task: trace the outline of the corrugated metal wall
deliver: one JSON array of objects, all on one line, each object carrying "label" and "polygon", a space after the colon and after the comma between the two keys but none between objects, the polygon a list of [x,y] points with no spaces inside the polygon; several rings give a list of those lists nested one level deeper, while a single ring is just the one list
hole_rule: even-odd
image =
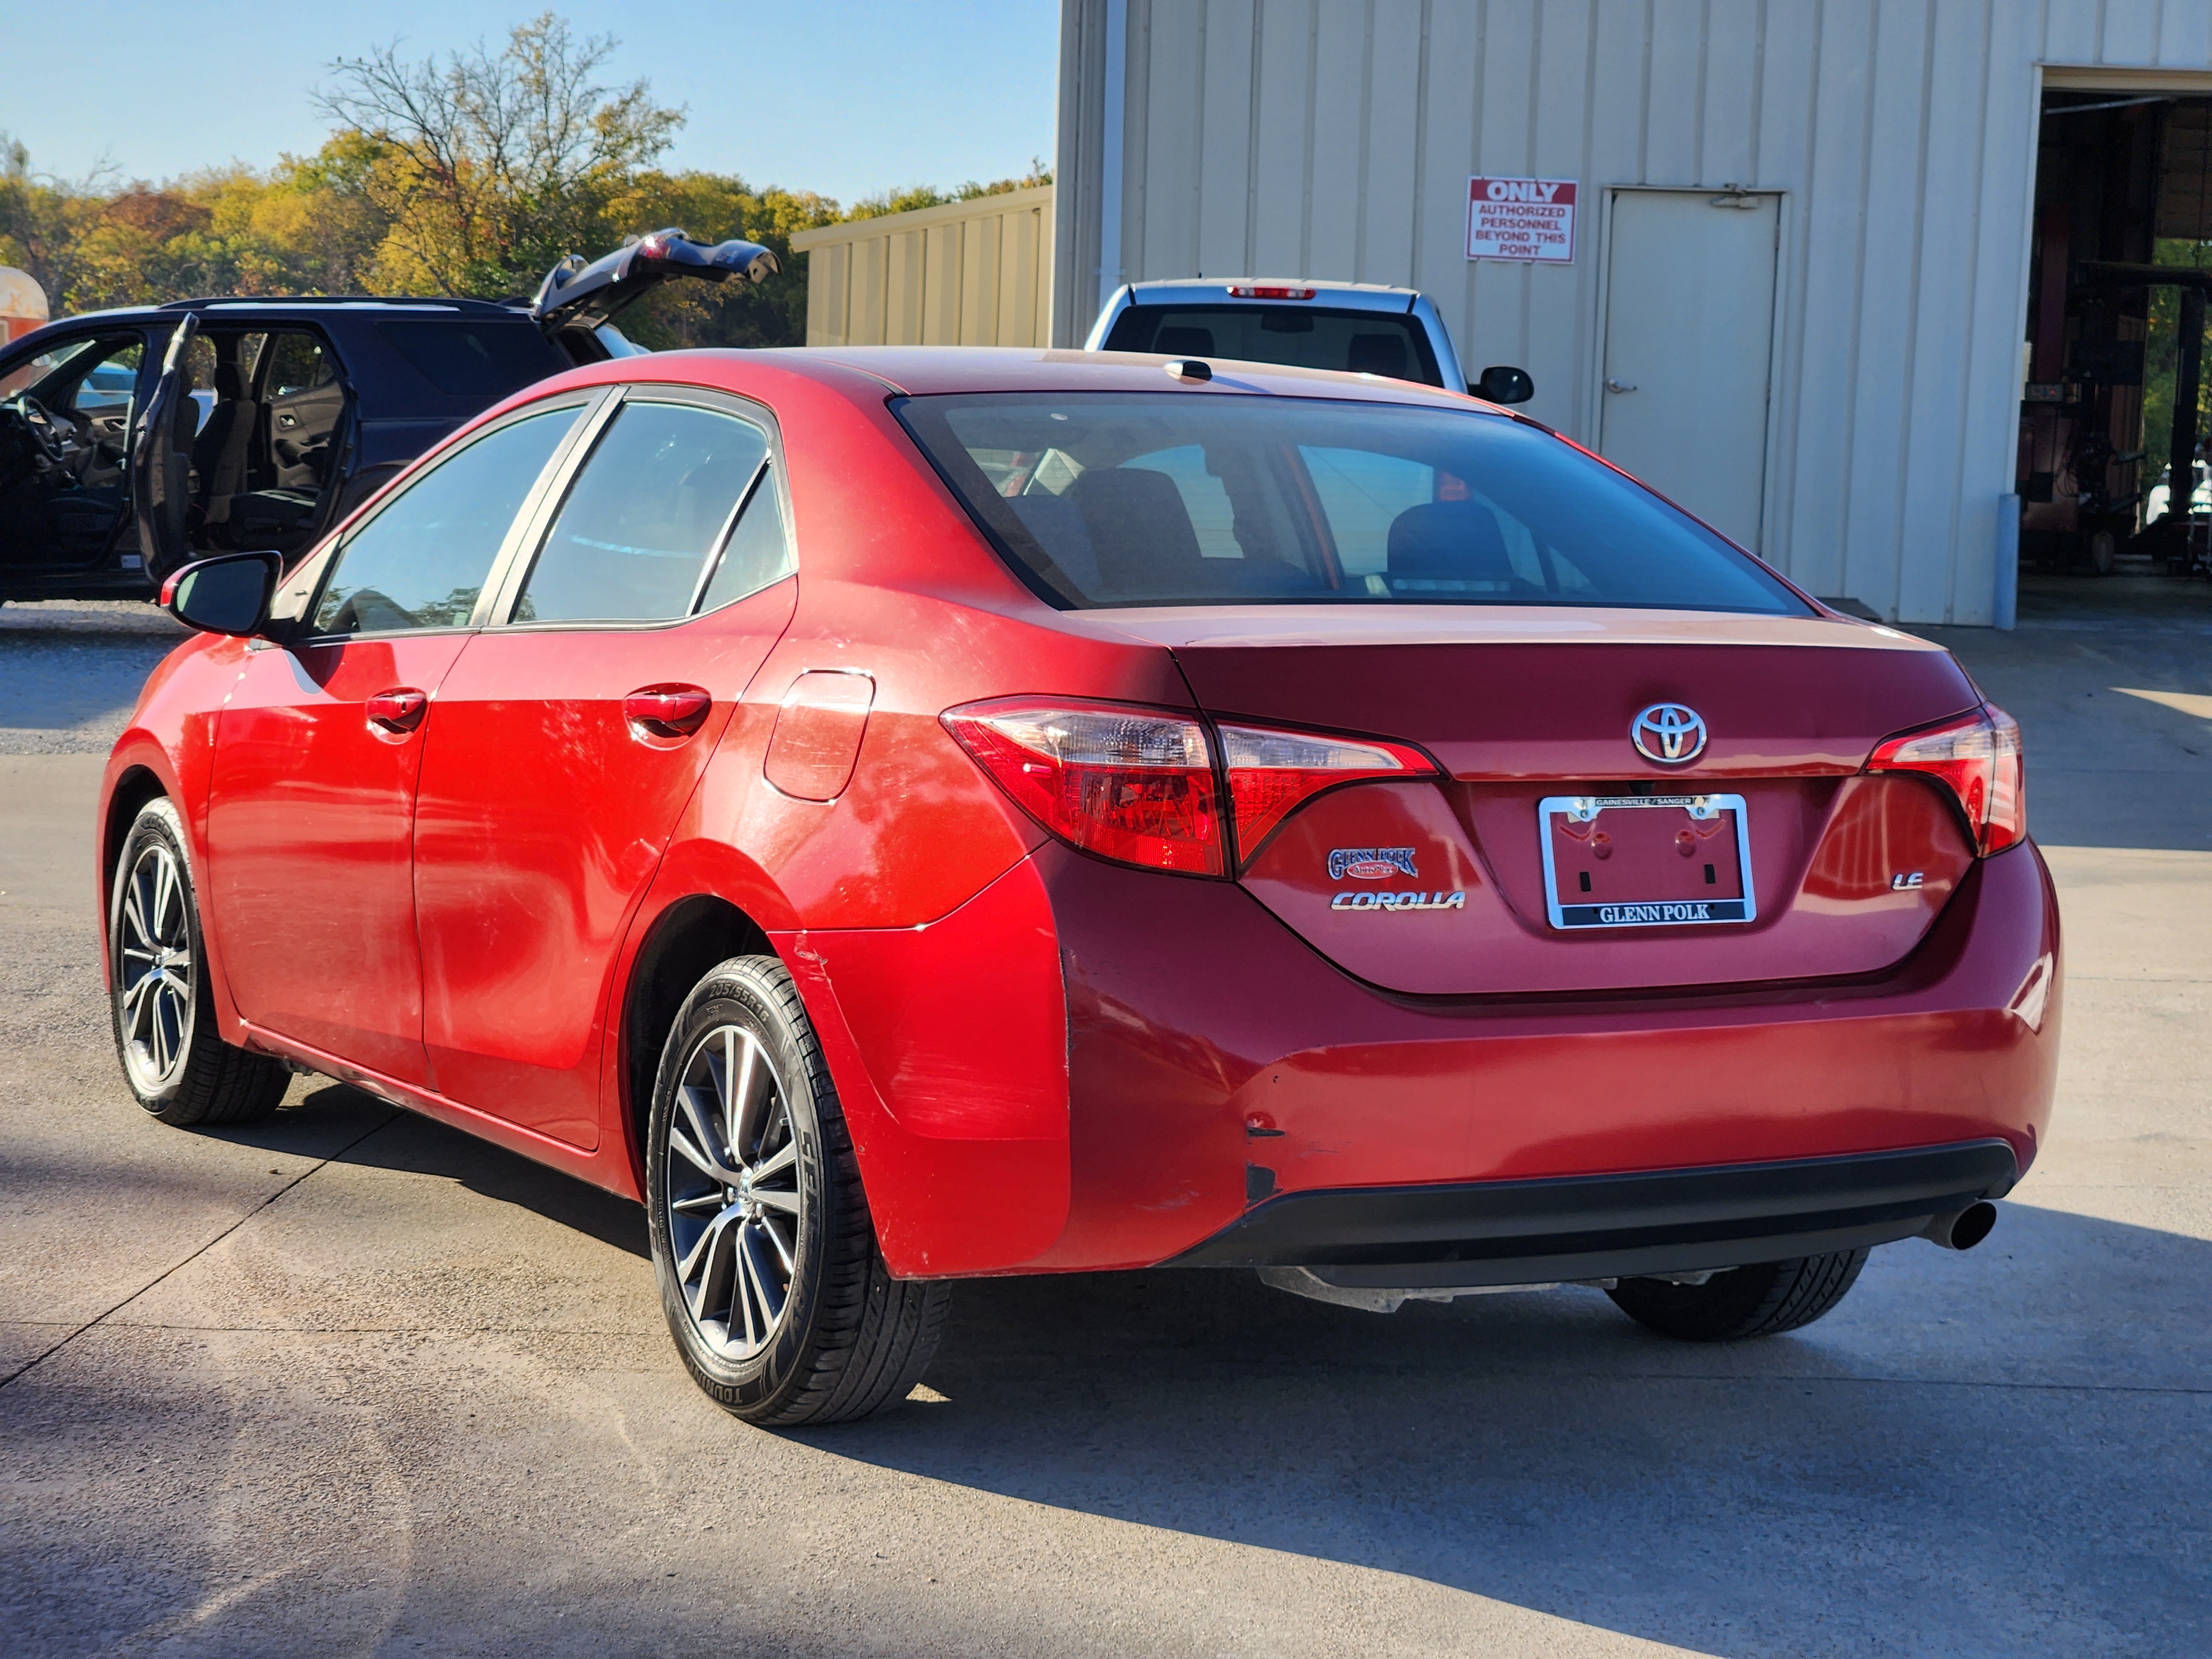
[{"label": "corrugated metal wall", "polygon": [[1048,343],[1053,263],[1054,188],[1047,186],[824,227],[794,235],[792,247],[809,254],[806,343],[810,345],[876,344],[1042,345]]},{"label": "corrugated metal wall", "polygon": [[[1079,343],[1105,283],[1202,274],[1300,275],[1415,285],[1434,295],[1468,364],[1523,363],[1540,387],[1531,413],[1586,441],[1595,427],[1604,208],[1613,186],[1742,187],[1783,192],[1783,246],[1762,551],[1814,592],[1851,596],[1906,622],[1989,623],[1996,607],[1999,501],[2011,487],[2041,64],[2168,72],[2158,82],[2197,88],[2212,64],[2212,0],[1063,0],[1055,341]],[[1482,174],[1579,179],[1585,219],[1571,266],[1471,264],[1464,257],[1466,180]],[[1109,19],[1125,21],[1118,270],[1102,272],[1100,206],[1108,161]],[[2051,70],[2054,84],[2137,83]]]}]

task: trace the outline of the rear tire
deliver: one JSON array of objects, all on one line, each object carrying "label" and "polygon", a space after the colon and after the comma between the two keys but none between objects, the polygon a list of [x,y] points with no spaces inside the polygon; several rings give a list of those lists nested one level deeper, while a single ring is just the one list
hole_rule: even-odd
[{"label": "rear tire", "polygon": [[161,796],[142,807],[127,836],[114,872],[108,936],[112,1030],[125,1078],[143,1109],[172,1127],[240,1123],[265,1116],[281,1103],[290,1078],[281,1062],[222,1041],[204,963],[204,943],[189,857],[175,808]]},{"label": "rear tire", "polygon": [[746,957],[724,962],[700,981],[678,1012],[661,1056],[648,1127],[647,1206],[653,1265],[670,1328],[693,1380],[727,1411],[757,1425],[793,1426],[854,1420],[907,1395],[933,1357],[950,1301],[949,1284],[894,1279],[879,1252],[849,1137],[831,1079],[793,981],[774,957]]},{"label": "rear tire", "polygon": [[1632,1318],[1656,1331],[1686,1341],[1728,1341],[1777,1334],[1806,1326],[1828,1313],[1852,1287],[1865,1264],[1869,1251],[1860,1249],[1747,1267],[1718,1273],[1703,1285],[1685,1285],[1652,1279],[1623,1279],[1607,1294]]}]

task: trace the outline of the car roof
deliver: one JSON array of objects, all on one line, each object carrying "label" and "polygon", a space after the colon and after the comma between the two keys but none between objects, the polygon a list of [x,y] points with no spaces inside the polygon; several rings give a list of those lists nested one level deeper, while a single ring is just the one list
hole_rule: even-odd
[{"label": "car roof", "polygon": [[828,379],[823,371],[858,371],[896,393],[920,396],[1000,392],[1207,392],[1395,403],[1455,409],[1496,409],[1470,396],[1383,377],[1209,357],[1212,380],[1198,384],[1168,376],[1164,366],[1174,358],[1154,354],[1023,348],[896,346],[785,348],[758,351],[701,350],[666,352],[620,361],[624,373],[593,375],[594,379],[694,380],[712,362],[766,364]]},{"label": "car roof", "polygon": [[[1412,288],[1297,277],[1237,277],[1217,279],[1158,279],[1128,285],[1128,303],[1133,306],[1226,306],[1322,303],[1337,308],[1390,313],[1406,313],[1420,295]],[[1237,288],[1309,289],[1315,291],[1311,301],[1234,295],[1231,290]]]},{"label": "car roof", "polygon": [[88,323],[167,321],[187,311],[204,317],[236,313],[297,316],[331,312],[353,313],[382,312],[427,313],[530,322],[527,311],[508,303],[464,298],[398,296],[202,296],[150,305],[125,307],[70,313],[42,325],[48,328]]}]

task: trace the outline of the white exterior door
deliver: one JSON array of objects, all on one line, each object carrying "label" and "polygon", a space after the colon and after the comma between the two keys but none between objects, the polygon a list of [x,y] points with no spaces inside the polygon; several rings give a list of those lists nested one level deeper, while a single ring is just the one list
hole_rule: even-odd
[{"label": "white exterior door", "polygon": [[1607,317],[1598,448],[1603,455],[1745,546],[1759,549],[1780,199],[1771,193],[1728,197],[1707,191],[1620,191],[1613,195],[1607,287]]}]

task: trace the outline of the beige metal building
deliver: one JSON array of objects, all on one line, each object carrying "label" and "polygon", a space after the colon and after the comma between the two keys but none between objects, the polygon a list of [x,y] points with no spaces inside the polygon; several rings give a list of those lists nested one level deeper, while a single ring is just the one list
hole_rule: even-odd
[{"label": "beige metal building", "polygon": [[[2212,89],[2212,0],[1063,0],[1052,338],[1078,344],[1103,301],[1124,279],[1296,275],[1417,286],[1435,296],[1468,367],[1517,362],[1534,374],[1534,414],[1650,478],[1820,594],[1853,597],[1893,619],[2009,625],[2019,519],[2016,484],[2039,121],[2060,89],[2105,89],[2114,101]],[[1534,258],[1469,254],[1474,194],[1573,185],[1570,234]]]},{"label": "beige metal building", "polygon": [[1053,188],[1048,185],[896,214],[842,222],[798,234],[792,247],[808,255],[807,344],[884,344],[1043,345],[1048,338],[1053,271]]}]

